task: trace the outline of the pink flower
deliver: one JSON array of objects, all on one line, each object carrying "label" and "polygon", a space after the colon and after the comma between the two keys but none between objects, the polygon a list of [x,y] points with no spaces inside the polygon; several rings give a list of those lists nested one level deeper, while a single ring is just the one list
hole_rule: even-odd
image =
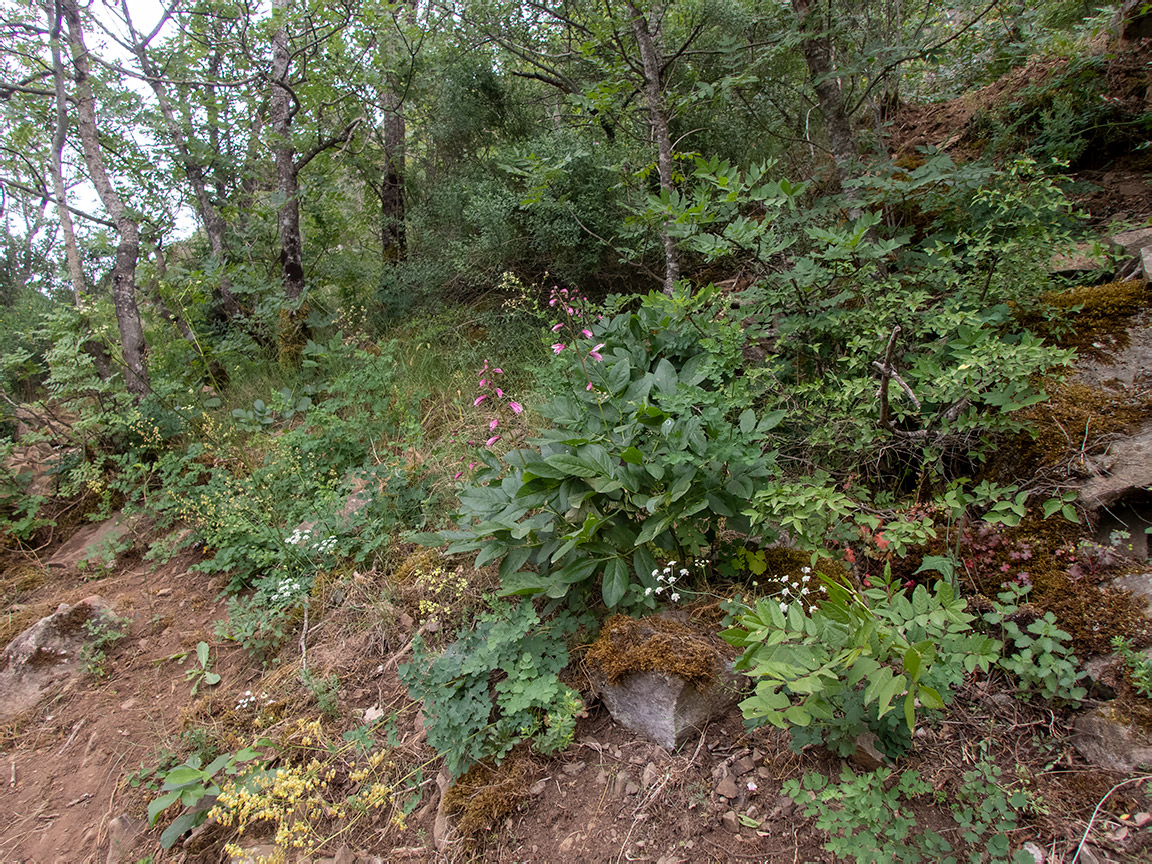
[{"label": "pink flower", "polygon": [[509,401],[509,407],[513,410],[514,414],[518,415],[523,412],[523,407],[519,403],[515,401]]},{"label": "pink flower", "polygon": [[600,349],[604,347],[605,343],[599,343],[589,351],[589,356],[593,358],[596,362],[601,362],[603,359],[602,355],[599,353]]},{"label": "pink flower", "polygon": [[562,343],[556,343],[551,346],[554,353],[557,355],[563,351],[566,346]]},{"label": "pink flower", "polygon": [[485,446],[490,448],[494,443],[500,439],[501,435],[495,435],[487,440]]},{"label": "pink flower", "polygon": [[586,390],[589,391],[593,390],[593,384],[590,380],[587,385]]},{"label": "pink flower", "polygon": [[484,394],[477,397],[474,401],[474,407],[479,406],[482,402],[488,398],[488,394]]},{"label": "pink flower", "polygon": [[474,468],[476,463],[473,461],[468,463],[468,469],[471,470]]},{"label": "pink flower", "polygon": [[490,431],[494,430],[497,428],[499,421],[497,417],[491,421],[489,425]]},{"label": "pink flower", "polygon": [[551,328],[551,332],[555,333],[561,330],[564,326],[563,322],[558,322]]},{"label": "pink flower", "polygon": [[549,302],[549,306],[555,306],[557,302],[557,298],[556,297],[552,297]]},{"label": "pink flower", "polygon": [[503,389],[496,387],[498,388],[495,388],[498,398],[502,398],[504,394],[502,390]]},{"label": "pink flower", "polygon": [[593,333],[589,330],[585,328],[581,331],[584,336],[589,339],[593,338]]},{"label": "pink flower", "polygon": [[456,480],[460,478],[462,476],[462,472],[456,472],[453,479]]},{"label": "pink flower", "polygon": [[481,377],[479,384],[480,387],[485,387],[487,384],[487,380],[482,378]]},{"label": "pink flower", "polygon": [[571,307],[567,307],[567,314],[572,315],[574,311],[575,310]]},{"label": "pink flower", "polygon": [[492,372],[496,374],[504,374],[500,368],[496,367],[492,369]]}]

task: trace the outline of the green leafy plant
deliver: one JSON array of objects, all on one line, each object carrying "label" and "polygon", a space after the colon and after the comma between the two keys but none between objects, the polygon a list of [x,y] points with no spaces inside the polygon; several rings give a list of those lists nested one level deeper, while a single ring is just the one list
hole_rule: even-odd
[{"label": "green leafy plant", "polygon": [[340,682],[338,677],[334,674],[324,677],[317,676],[310,670],[304,669],[301,673],[301,682],[312,694],[321,713],[330,718],[338,717],[338,694]]},{"label": "green leafy plant", "polygon": [[552,426],[502,458],[486,449],[471,483],[460,491],[459,529],[414,537],[430,545],[450,541],[448,553],[477,552],[475,567],[498,562],[505,593],[562,598],[596,585],[606,606],[642,601],[645,588],[654,588],[655,555],[685,561],[714,545],[721,518],[731,530],[748,526],[741,512],[756,483],[770,474],[774,460],[764,441],[783,416],[783,411],[758,412],[753,405],[758,386],[756,374],[738,375],[742,347],[750,337],[735,321],[724,318],[717,293],[705,289],[694,297],[653,294],[642,299],[635,311],[622,310],[623,300],[616,299],[599,314],[562,292],[552,298],[568,311],[554,329],[569,341],[554,343],[558,396],[538,409]]},{"label": "green leafy plant", "polygon": [[210,647],[205,641],[199,641],[195,651],[197,666],[186,671],[185,676],[186,680],[192,682],[191,696],[195,696],[201,683],[209,687],[217,685],[221,679],[220,675],[211,671]]},{"label": "green leafy plant", "polygon": [[907,734],[914,729],[918,706],[943,710],[966,671],[987,670],[999,655],[1000,642],[972,631],[973,617],[949,583],[940,580],[932,591],[920,584],[908,595],[888,579],[875,587],[858,589],[847,583],[823,577],[827,598],[816,602],[804,596],[791,603],[762,598],[738,618],[737,624],[720,633],[730,643],[745,650],[735,667],[757,680],[754,694],[740,704],[746,719],[789,729],[813,727],[828,746],[846,755],[854,751],[857,735],[870,731],[892,738],[892,724],[882,722],[900,704]]},{"label": "green leafy plant", "polygon": [[[781,791],[802,807],[805,816],[816,817],[816,826],[831,835],[824,848],[838,857],[862,864],[881,864],[885,862],[955,864],[961,859],[950,841],[934,830],[917,831],[917,822],[911,806],[916,799],[933,798],[934,790],[915,769],[898,773],[885,769],[858,775],[844,765],[839,782],[831,782],[822,774],[811,772],[799,780],[787,780]],[[975,847],[966,860],[974,864],[1032,864],[1032,856],[1021,849],[1011,856],[1007,833],[1017,827],[1017,813],[1027,802],[1027,796],[1018,791],[1008,796],[998,784],[999,768],[983,763],[966,774],[960,792],[951,802],[951,812],[966,845]]]},{"label": "green leafy plant", "polygon": [[1131,641],[1121,636],[1115,636],[1112,641],[1112,646],[1119,655],[1125,666],[1128,679],[1136,692],[1147,698],[1152,698],[1152,659],[1140,652],[1134,650]]},{"label": "green leafy plant", "polygon": [[155,824],[163,812],[178,802],[186,809],[161,833],[160,842],[164,849],[170,849],[182,835],[203,823],[207,818],[211,801],[220,794],[220,783],[223,777],[236,777],[242,781],[251,779],[260,767],[244,765],[259,759],[261,755],[256,748],[271,745],[270,741],[264,739],[253,746],[245,748],[234,754],[222,754],[203,768],[200,756],[192,756],[183,764],[172,769],[165,775],[160,795],[148,805],[149,824]]},{"label": "green leafy plant", "polygon": [[129,620],[107,613],[89,618],[83,625],[88,638],[81,650],[81,659],[87,672],[97,678],[103,678],[107,674],[105,666],[107,658],[105,650],[118,642],[128,634]]},{"label": "green leafy plant", "polygon": [[428,743],[444,756],[452,776],[459,776],[473,763],[485,758],[499,762],[520,740],[531,739],[535,749],[545,754],[560,751],[571,742],[577,718],[584,708],[578,694],[559,680],[558,674],[569,662],[565,639],[575,628],[575,619],[566,612],[543,624],[529,600],[522,600],[515,606],[502,605],[495,611],[481,615],[474,628],[460,633],[456,641],[441,653],[431,658],[419,640],[414,646],[414,662],[399,666],[400,675],[413,698],[423,700]]},{"label": "green leafy plant", "polygon": [[1087,695],[1086,689],[1076,683],[1086,676],[1069,647],[1071,636],[1057,626],[1055,615],[1049,611],[1022,628],[1015,618],[1021,614],[1021,603],[1031,589],[1030,585],[1010,583],[993,604],[993,610],[984,614],[983,619],[987,624],[998,628],[1003,637],[1006,649],[996,664],[1016,678],[1023,693],[1035,692],[1042,698],[1076,705]]}]

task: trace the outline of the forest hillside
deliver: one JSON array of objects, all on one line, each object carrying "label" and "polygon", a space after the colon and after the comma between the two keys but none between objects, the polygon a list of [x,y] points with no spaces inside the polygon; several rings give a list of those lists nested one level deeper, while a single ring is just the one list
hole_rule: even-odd
[{"label": "forest hillside", "polygon": [[520,3],[187,0],[184,5],[3,1],[0,26],[0,726],[0,853],[8,862],[122,862],[1004,862],[1034,864],[1152,861],[1152,563],[1152,319],[1152,9],[1143,3],[863,0],[530,0]]}]

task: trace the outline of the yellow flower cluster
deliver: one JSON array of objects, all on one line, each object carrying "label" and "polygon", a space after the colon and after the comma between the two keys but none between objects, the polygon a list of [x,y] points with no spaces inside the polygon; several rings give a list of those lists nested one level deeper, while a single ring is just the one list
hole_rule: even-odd
[{"label": "yellow flower cluster", "polygon": [[422,597],[418,603],[419,613],[425,620],[438,615],[447,618],[463,596],[468,586],[467,581],[463,574],[455,571],[447,571],[439,565],[429,570],[416,568],[415,584],[432,596]]}]

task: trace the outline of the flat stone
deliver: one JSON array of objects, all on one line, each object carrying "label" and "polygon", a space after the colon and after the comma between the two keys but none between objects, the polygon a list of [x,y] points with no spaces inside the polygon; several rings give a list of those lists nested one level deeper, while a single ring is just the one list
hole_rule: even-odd
[{"label": "flat stone", "polygon": [[722,817],[722,822],[725,828],[738,835],[740,831],[740,823],[737,814],[732,810],[727,810]]},{"label": "flat stone", "polygon": [[134,522],[119,513],[109,519],[95,525],[85,526],[74,533],[47,561],[47,567],[65,570],[77,569],[81,563],[98,558],[105,554],[109,555],[124,541],[125,537],[134,528]]},{"label": "flat stone", "polygon": [[1146,247],[1141,250],[1140,255],[1142,272],[1145,282],[1152,282],[1152,247]]},{"label": "flat stone", "polygon": [[1033,857],[1035,864],[1046,864],[1047,855],[1044,849],[1034,842],[1030,841],[1023,844],[1022,849]]},{"label": "flat stone", "polygon": [[563,765],[561,770],[568,776],[575,776],[582,772],[587,765],[582,761],[578,761],[576,762],[568,763]]},{"label": "flat stone", "polygon": [[874,733],[867,733],[859,736],[856,740],[856,751],[852,754],[851,759],[855,764],[864,769],[870,771],[876,770],[888,764],[888,760],[876,746],[876,737]]},{"label": "flat stone", "polygon": [[660,772],[654,762],[648,762],[642,774],[641,784],[645,789],[655,785],[660,776]]},{"label": "flat stone", "polygon": [[112,613],[103,599],[97,596],[91,596],[71,606],[61,605],[55,613],[42,619],[12,640],[0,655],[0,720],[6,720],[32,708],[51,691],[59,689],[67,679],[84,671],[81,657],[83,646],[91,636],[84,627],[87,622],[111,619]]},{"label": "flat stone", "polygon": [[745,756],[735,762],[732,767],[733,773],[740,775],[752,772],[755,767],[754,759],[750,756]]},{"label": "flat stone", "polygon": [[106,833],[108,840],[108,853],[104,864],[117,864],[128,859],[137,838],[147,827],[143,821],[135,819],[125,813],[110,820],[106,827]]},{"label": "flat stone", "polygon": [[739,794],[739,788],[733,775],[727,775],[716,785],[715,792],[724,797],[730,799],[736,798]]},{"label": "flat stone", "polygon": [[1048,266],[1049,272],[1056,274],[1078,273],[1096,271],[1102,269],[1102,265],[1099,259],[1093,254],[1094,244],[1090,243],[1077,243],[1074,248],[1066,253],[1051,256]]},{"label": "flat stone", "polygon": [[1080,501],[1088,510],[1095,510],[1109,505],[1128,494],[1146,494],[1145,490],[1152,484],[1152,423],[1143,427],[1133,435],[1115,442],[1109,450],[1107,472],[1088,479],[1079,490]]},{"label": "flat stone", "polygon": [[1143,248],[1152,246],[1152,227],[1146,227],[1118,233],[1111,238],[1114,243],[1124,248],[1125,252],[1130,255],[1137,255]]},{"label": "flat stone", "polygon": [[1076,750],[1091,764],[1115,772],[1130,773],[1145,765],[1152,764],[1152,742],[1131,724],[1118,717],[1110,704],[1106,704],[1080,715],[1074,723],[1074,734],[1071,740]]},{"label": "flat stone", "polygon": [[533,784],[529,791],[532,796],[538,796],[542,794],[547,787],[547,778],[539,780]]}]

